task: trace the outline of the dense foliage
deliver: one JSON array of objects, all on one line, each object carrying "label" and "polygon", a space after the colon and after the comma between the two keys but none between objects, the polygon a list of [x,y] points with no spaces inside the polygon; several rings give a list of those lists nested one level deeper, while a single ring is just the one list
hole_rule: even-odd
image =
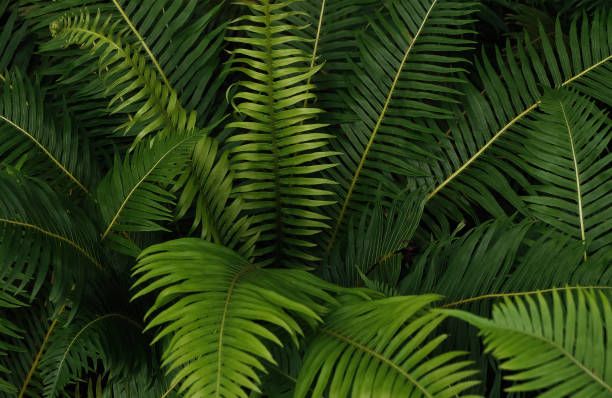
[{"label": "dense foliage", "polygon": [[387,0],[0,0],[0,397],[30,397],[329,397],[612,397],[612,120],[612,4],[607,0]]}]

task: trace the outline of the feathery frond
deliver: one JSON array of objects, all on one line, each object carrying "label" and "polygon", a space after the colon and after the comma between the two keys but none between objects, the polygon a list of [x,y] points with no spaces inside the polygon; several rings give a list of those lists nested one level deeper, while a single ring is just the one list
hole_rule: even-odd
[{"label": "feathery frond", "polygon": [[147,329],[162,326],[154,342],[167,335],[172,335],[163,357],[169,371],[179,369],[173,379],[173,383],[181,383],[179,391],[187,397],[209,396],[214,397],[248,397],[242,387],[258,391],[261,380],[258,372],[266,372],[262,360],[274,364],[274,360],[263,342],[281,343],[275,331],[261,322],[287,332],[295,344],[304,332],[299,320],[312,327],[321,321],[320,317],[326,310],[325,304],[336,302],[326,291],[333,286],[301,270],[262,268],[252,264],[236,253],[224,247],[197,239],[185,238],[149,247],[142,252],[134,272],[138,278],[134,286],[139,289],[134,298],[157,291],[159,296],[147,315],[156,314],[148,323]]},{"label": "feathery frond", "polygon": [[286,10],[291,1],[259,0],[253,3],[244,2],[252,14],[238,18],[229,29],[245,33],[250,37],[229,37],[229,41],[247,44],[248,48],[233,49],[233,70],[242,72],[248,79],[236,83],[244,90],[232,97],[236,111],[247,116],[246,121],[234,121],[229,126],[239,130],[226,140],[233,144],[231,160],[238,186],[234,190],[241,193],[247,209],[252,211],[253,230],[260,234],[256,253],[264,263],[292,263],[293,259],[306,262],[318,259],[305,250],[316,245],[308,239],[328,226],[318,207],[330,204],[328,186],[334,182],[318,176],[318,172],[333,167],[325,159],[334,153],[322,149],[333,136],[319,131],[326,125],[311,122],[322,110],[304,106],[304,101],[314,99],[315,95],[310,91],[314,86],[307,83],[308,79],[319,70],[320,66],[310,67],[311,57],[305,52],[291,45],[302,40],[293,33],[298,27],[288,24],[286,20],[293,12]]},{"label": "feathery frond", "polygon": [[608,397],[612,392],[612,358],[610,354],[610,338],[606,331],[612,327],[612,308],[609,298],[601,292],[578,290],[575,297],[571,290],[567,290],[563,301],[556,291],[552,293],[552,306],[540,292],[533,298],[529,295],[522,297],[506,298],[503,303],[496,305],[491,320],[455,310],[445,310],[444,312],[469,322],[480,329],[488,352],[502,361],[501,368],[513,373],[505,378],[517,382],[507,392],[524,391],[544,391],[539,397]]},{"label": "feathery frond", "polygon": [[469,361],[454,361],[464,353],[458,352],[448,352],[436,355],[431,354],[447,336],[441,335],[429,338],[446,316],[430,311],[428,305],[440,297],[433,295],[422,295],[381,299],[345,305],[327,316],[325,323],[309,345],[296,388],[295,398],[306,398],[310,386],[314,383],[311,397],[320,398],[325,391],[328,398],[343,398],[348,396],[431,397],[454,397],[479,382],[469,379],[475,372],[468,369]]},{"label": "feathery frond", "polygon": [[[445,138],[434,121],[453,117],[452,113],[445,109],[445,104],[456,102],[460,92],[452,86],[460,80],[455,75],[463,70],[461,52],[470,48],[472,41],[464,37],[471,32],[465,26],[472,21],[468,18],[475,10],[476,3],[439,0],[424,0],[414,1],[402,0],[387,3],[384,12],[378,11],[365,30],[359,33],[360,62],[353,65],[353,78],[346,95],[350,105],[359,118],[358,122],[342,125],[342,133],[335,148],[346,155],[337,171],[336,181],[340,182],[337,192],[340,199],[340,207],[334,215],[334,227],[326,249],[331,250],[347,214],[373,199],[372,195],[382,185],[393,197],[403,189],[406,177],[427,175],[422,169],[415,165],[418,161],[438,157],[438,141]],[[392,175],[399,181],[393,181]]]}]

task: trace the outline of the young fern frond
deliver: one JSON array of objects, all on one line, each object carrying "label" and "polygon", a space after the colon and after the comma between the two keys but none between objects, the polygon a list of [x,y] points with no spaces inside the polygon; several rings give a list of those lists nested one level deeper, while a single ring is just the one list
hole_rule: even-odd
[{"label": "young fern frond", "polygon": [[[334,148],[346,154],[337,170],[336,181],[341,182],[337,190],[340,200],[340,207],[336,209],[333,230],[327,244],[328,251],[332,248],[347,215],[375,198],[374,194],[382,184],[385,192],[394,196],[404,188],[391,180],[394,175],[401,182],[409,176],[422,176],[427,174],[417,166],[416,162],[437,157],[438,140],[446,138],[433,121],[453,117],[444,104],[456,102],[460,92],[452,86],[460,81],[455,74],[463,70],[461,52],[468,49],[473,42],[464,37],[471,32],[466,27],[476,4],[471,2],[455,2],[443,0],[423,0],[417,1],[401,0],[387,3],[384,11],[379,11],[357,38],[360,51],[360,62],[353,65],[353,75],[346,96],[349,105],[359,118],[358,122],[342,125],[342,134]],[[409,153],[412,161],[405,160]]]},{"label": "young fern frond", "polygon": [[178,369],[172,383],[180,383],[179,393],[188,398],[204,396],[223,398],[249,397],[242,388],[259,391],[260,373],[267,371],[263,361],[274,363],[271,353],[264,345],[264,340],[279,345],[278,332],[284,330],[296,344],[304,332],[300,323],[313,327],[321,320],[319,316],[327,310],[324,304],[336,303],[327,291],[333,286],[301,270],[262,268],[248,262],[245,258],[222,246],[196,239],[184,238],[149,247],[142,252],[133,274],[138,277],[134,287],[139,289],[134,298],[157,291],[158,298],[147,314],[155,314],[148,322],[147,329],[162,326],[154,342],[167,335],[172,336],[163,356],[165,365],[170,370]]},{"label": "young fern frond", "polygon": [[506,298],[504,302],[495,306],[491,320],[468,313],[455,310],[444,310],[443,312],[466,321],[479,328],[488,352],[501,361],[501,368],[513,373],[505,378],[515,383],[505,391],[512,392],[540,391],[540,397],[608,397],[612,392],[612,357],[609,353],[611,341],[608,331],[612,328],[612,307],[608,295],[582,289],[575,294],[567,289],[564,301],[555,290],[552,294],[552,305],[542,293],[522,297]]},{"label": "young fern frond", "polygon": [[242,72],[248,79],[235,83],[244,90],[235,95],[233,100],[236,111],[246,116],[247,120],[234,122],[229,125],[239,131],[227,139],[227,143],[235,144],[231,150],[231,160],[237,184],[235,191],[243,195],[246,208],[252,212],[253,231],[260,233],[256,254],[263,263],[296,265],[292,261],[307,262],[317,259],[305,249],[316,246],[309,238],[327,227],[326,218],[318,208],[331,203],[327,186],[333,182],[319,176],[320,171],[333,167],[326,159],[334,153],[322,149],[332,135],[320,131],[326,125],[311,122],[322,110],[304,106],[304,101],[314,99],[313,84],[307,84],[308,79],[319,70],[320,66],[310,67],[311,56],[292,45],[303,40],[293,34],[298,27],[288,24],[287,19],[293,12],[285,10],[292,2],[284,1],[259,0],[242,4],[248,6],[252,14],[237,19],[230,29],[245,33],[249,37],[230,37],[229,41],[248,44],[248,48],[233,49],[233,70]]},{"label": "young fern frond", "polygon": [[[440,297],[433,295],[421,295],[389,298],[346,304],[328,315],[324,324],[310,343],[298,380],[294,397],[298,398],[313,397],[343,398],[348,396],[431,397],[455,397],[479,382],[471,379],[475,371],[469,369],[470,361],[454,361],[465,353],[455,351],[435,355],[431,353],[446,339],[445,335],[429,337],[446,316],[430,311],[429,304]],[[312,385],[312,396],[307,393]]]},{"label": "young fern frond", "polygon": [[102,18],[100,11],[93,17],[85,10],[77,15],[66,15],[51,24],[51,30],[55,39],[63,41],[67,45],[75,44],[85,48],[91,48],[92,54],[99,57],[99,70],[107,86],[106,91],[115,93],[109,104],[112,114],[126,108],[136,110],[132,120],[121,127],[127,132],[138,123],[142,123],[135,139],[135,144],[150,135],[163,137],[178,131],[190,131],[195,127],[196,112],[188,112],[178,103],[176,91],[162,82],[154,69],[149,68],[147,59],[138,46],[132,45],[126,40],[127,30],[118,28],[119,22],[110,17]]}]

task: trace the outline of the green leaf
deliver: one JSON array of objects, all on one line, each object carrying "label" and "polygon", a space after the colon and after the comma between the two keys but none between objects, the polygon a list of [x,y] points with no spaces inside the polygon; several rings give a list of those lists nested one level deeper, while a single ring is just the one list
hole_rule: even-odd
[{"label": "green leaf", "polygon": [[229,249],[197,239],[185,238],[153,246],[143,251],[133,272],[138,278],[134,286],[138,291],[133,298],[156,292],[157,298],[147,315],[154,314],[148,322],[147,329],[155,328],[158,332],[155,342],[165,336],[171,336],[163,356],[165,366],[170,370],[178,369],[172,384],[180,383],[179,393],[186,397],[208,396],[230,398],[248,396],[243,388],[258,392],[260,383],[260,372],[265,370],[265,362],[275,363],[264,341],[280,344],[278,333],[284,330],[296,344],[304,332],[301,324],[316,326],[327,308],[323,305],[336,302],[326,291],[335,287],[301,270],[262,268],[249,263],[246,259]]},{"label": "green leaf", "polygon": [[443,310],[442,312],[459,318],[472,324],[480,329],[487,351],[502,362],[501,368],[512,373],[505,378],[516,383],[505,391],[540,391],[539,397],[608,397],[612,392],[612,358],[610,354],[610,340],[605,333],[612,325],[612,308],[608,296],[584,289],[578,289],[576,294],[567,288],[564,301],[555,290],[552,294],[552,306],[542,293],[521,297],[507,298],[493,310],[492,319],[487,319],[457,310]]}]

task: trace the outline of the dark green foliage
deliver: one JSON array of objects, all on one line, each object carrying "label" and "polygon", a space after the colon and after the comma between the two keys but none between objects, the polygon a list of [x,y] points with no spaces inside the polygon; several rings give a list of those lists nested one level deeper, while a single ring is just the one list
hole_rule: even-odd
[{"label": "dark green foliage", "polygon": [[608,1],[514,0],[469,1],[437,0],[253,0],[208,2],[195,0],[0,0],[0,397],[175,398],[213,398],[600,397],[612,396],[612,305],[611,121],[612,87],[612,9]]}]

